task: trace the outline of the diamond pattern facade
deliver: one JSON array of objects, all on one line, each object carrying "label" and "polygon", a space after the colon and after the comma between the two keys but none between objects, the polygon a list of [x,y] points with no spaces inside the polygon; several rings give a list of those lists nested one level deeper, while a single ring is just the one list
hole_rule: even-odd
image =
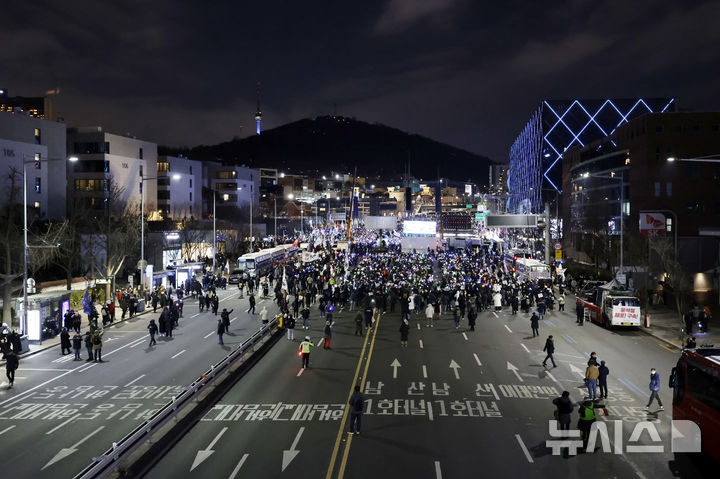
[{"label": "diamond pattern facade", "polygon": [[508,184],[508,211],[515,213],[537,213],[542,211],[542,191],[547,190],[560,192],[561,182],[561,160],[564,151],[576,145],[583,146],[613,133],[616,128],[629,120],[647,113],[674,111],[675,103],[673,98],[662,98],[648,99],[637,98],[629,99],[551,100],[544,100],[511,147],[509,155]]}]

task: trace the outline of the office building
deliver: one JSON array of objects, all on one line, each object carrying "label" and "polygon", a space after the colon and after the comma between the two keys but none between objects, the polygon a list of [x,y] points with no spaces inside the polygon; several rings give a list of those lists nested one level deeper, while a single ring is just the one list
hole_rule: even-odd
[{"label": "office building", "polygon": [[[105,211],[111,198],[116,204],[110,206],[113,214],[125,208],[134,208],[136,212],[140,206],[142,177],[157,177],[157,145],[134,137],[117,135],[106,132],[100,126],[68,128],[67,139],[68,155],[78,156],[79,161],[68,164],[68,209],[71,215],[74,210],[81,211],[88,209],[99,211]],[[157,200],[157,180],[145,180],[143,186],[145,191],[144,200],[144,211],[149,220],[159,219]]]},{"label": "office building", "polygon": [[[260,175],[258,170],[243,166],[227,165],[217,162],[203,162],[203,168],[204,186],[210,190],[216,192],[216,207],[235,207],[240,210],[246,211],[248,216],[252,207],[254,217],[259,214],[258,207]],[[213,208],[212,193],[203,199],[204,204],[203,208],[206,215],[211,216]]]},{"label": "office building", "polygon": [[181,220],[186,219],[200,219],[202,215],[202,185],[203,181],[202,174],[202,162],[189,159],[184,157],[160,156],[157,162],[157,193],[158,209],[163,219]]},{"label": "office building", "polygon": [[[22,184],[23,161],[32,161],[27,167],[27,199],[28,207],[33,209],[40,219],[62,219],[66,213],[65,199],[66,167],[66,124],[45,120],[27,115],[0,113],[0,173],[7,181],[7,175],[14,169],[18,174],[16,183],[20,190],[14,201],[19,203],[23,201]],[[6,204],[10,185],[4,180],[0,193],[0,204]]]},{"label": "office building", "polygon": [[575,146],[581,147],[614,133],[617,128],[632,119],[647,113],[674,111],[675,105],[674,98],[636,99],[545,100],[534,113],[511,147],[509,154],[509,166],[507,174],[508,196],[508,213],[535,213],[542,212],[544,199],[555,199],[561,191],[561,160],[565,151]]},{"label": "office building", "polygon": [[41,119],[54,120],[53,114],[52,99],[49,97],[10,97],[7,89],[0,87],[0,113],[5,112],[24,115]]}]

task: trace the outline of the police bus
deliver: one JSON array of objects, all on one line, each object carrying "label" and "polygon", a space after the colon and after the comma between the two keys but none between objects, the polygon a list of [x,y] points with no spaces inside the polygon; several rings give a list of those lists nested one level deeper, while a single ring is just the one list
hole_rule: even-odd
[{"label": "police bus", "polygon": [[551,267],[538,260],[523,258],[518,258],[515,262],[514,270],[519,281],[523,281],[528,280],[536,282],[540,284],[551,282],[552,278],[551,273]]}]

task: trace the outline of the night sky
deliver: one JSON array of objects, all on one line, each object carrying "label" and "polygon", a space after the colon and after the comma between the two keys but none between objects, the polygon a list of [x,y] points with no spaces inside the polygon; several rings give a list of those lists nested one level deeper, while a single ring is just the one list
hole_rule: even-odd
[{"label": "night sky", "polygon": [[307,2],[303,1],[131,1],[75,0],[46,2],[27,0],[4,3],[0,17],[0,84],[13,95],[38,96],[57,86],[62,92],[55,102],[55,115],[64,117],[69,126],[102,125],[108,132],[133,134],[142,139],[175,146],[210,144],[254,133],[255,85],[260,80],[265,129],[306,117],[336,113],[370,122],[377,122],[436,139],[505,162],[510,144],[543,98],[675,96],[681,109],[720,110],[720,1],[574,1],[384,0]]}]

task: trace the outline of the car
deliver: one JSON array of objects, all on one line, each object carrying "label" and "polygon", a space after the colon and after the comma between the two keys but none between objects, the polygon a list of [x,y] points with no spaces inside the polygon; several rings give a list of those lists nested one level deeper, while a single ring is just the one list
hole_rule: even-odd
[{"label": "car", "polygon": [[231,284],[239,284],[243,276],[243,271],[238,269],[236,269],[231,272],[228,278],[228,283]]}]

